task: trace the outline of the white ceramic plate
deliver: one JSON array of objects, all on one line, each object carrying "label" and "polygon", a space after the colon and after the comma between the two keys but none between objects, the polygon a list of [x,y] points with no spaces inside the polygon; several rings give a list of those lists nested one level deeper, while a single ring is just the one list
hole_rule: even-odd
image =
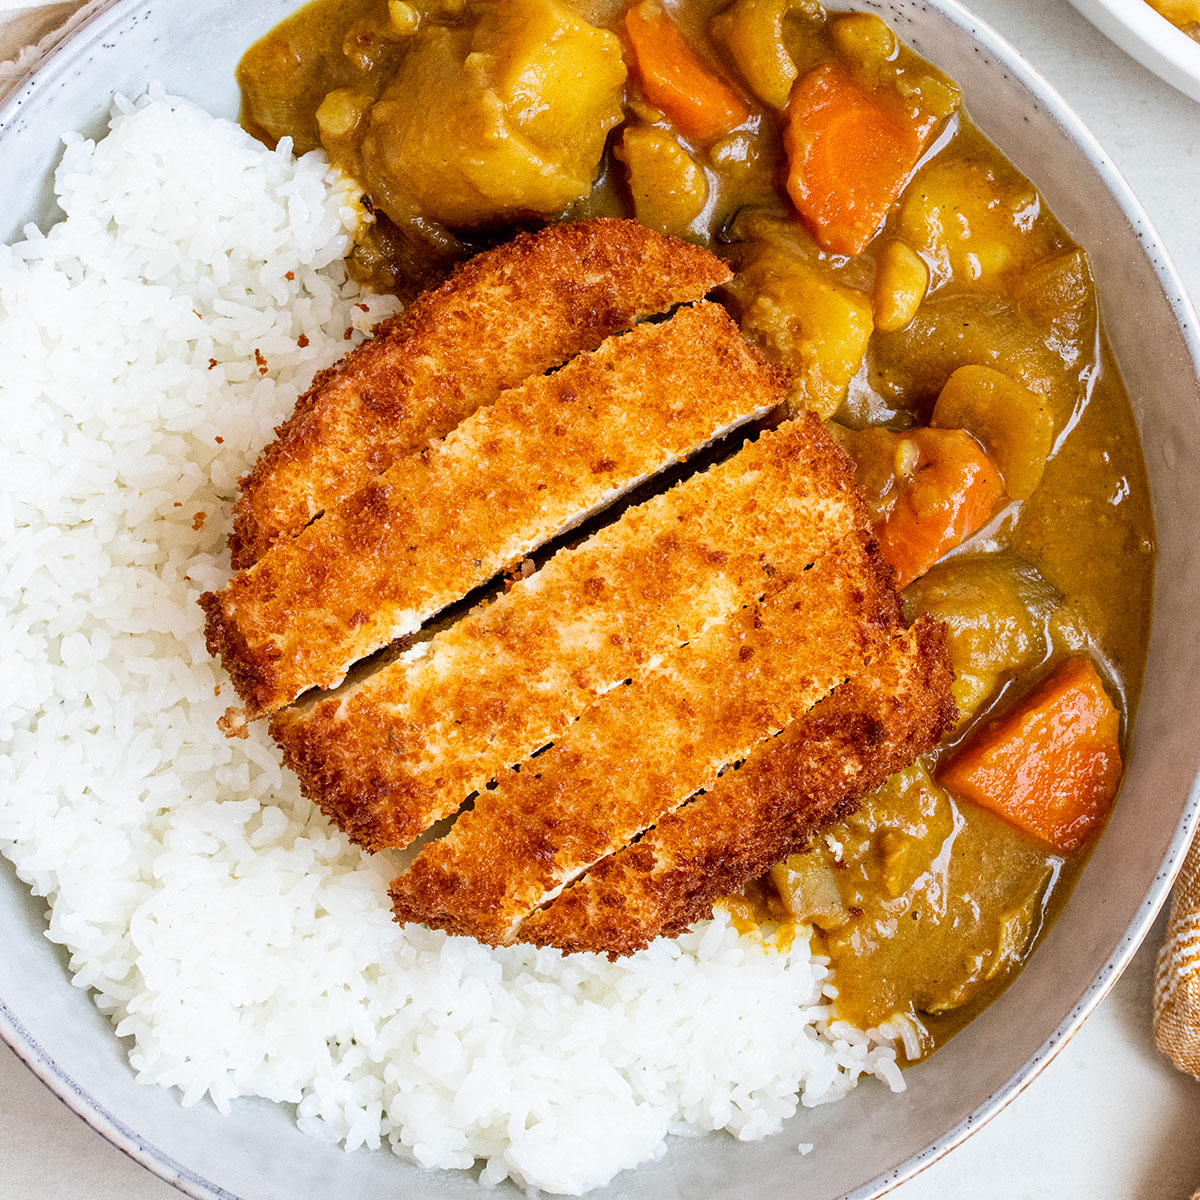
[{"label": "white ceramic plate", "polygon": [[[910,1072],[905,1096],[866,1084],[840,1104],[798,1115],[779,1136],[752,1144],[717,1136],[675,1145],[663,1161],[622,1177],[598,1196],[631,1200],[745,1198],[750,1180],[755,1199],[862,1200],[877,1196],[943,1154],[1015,1096],[1097,1004],[1129,959],[1169,889],[1199,813],[1200,712],[1193,695],[1200,668],[1200,549],[1193,529],[1200,502],[1200,350],[1194,313],[1145,215],[1099,147],[1040,76],[995,34],[951,0],[864,0],[847,6],[879,10],[913,47],[962,82],[970,111],[985,132],[1040,188],[1057,215],[1092,257],[1108,335],[1133,399],[1146,453],[1160,542],[1155,622],[1138,722],[1131,742],[1126,787],[1067,907],[1024,972],[995,1004],[930,1060]],[[0,865],[0,1033],[61,1098],[102,1134],[187,1194],[208,1200],[364,1200],[401,1194],[408,1200],[480,1199],[480,1190],[461,1174],[424,1174],[384,1152],[345,1153],[302,1136],[283,1107],[243,1101],[227,1119],[205,1104],[184,1111],[174,1092],[136,1085],[111,1026],[69,982],[61,954],[45,939],[42,913],[5,862]],[[243,48],[292,8],[290,0],[116,0],[66,42],[56,55],[0,108],[0,237],[12,238],[27,219],[47,224],[56,219],[48,184],[62,129],[101,133],[113,89],[139,94],[153,78],[223,116],[237,113],[232,69]],[[800,1140],[819,1148],[803,1159],[795,1151]]]},{"label": "white ceramic plate", "polygon": [[1200,44],[1174,26],[1143,0],[1070,0],[1073,6],[1119,47],[1152,72],[1194,100],[1200,101]]}]

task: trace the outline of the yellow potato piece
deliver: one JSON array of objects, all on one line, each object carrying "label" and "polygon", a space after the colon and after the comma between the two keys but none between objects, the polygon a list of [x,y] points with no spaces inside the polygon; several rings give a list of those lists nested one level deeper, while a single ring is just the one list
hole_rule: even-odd
[{"label": "yellow potato piece", "polygon": [[761,100],[777,109],[783,109],[787,104],[792,86],[798,76],[798,68],[785,44],[783,26],[785,17],[792,6],[792,0],[737,0],[712,20],[711,29],[714,39],[725,46],[750,90]]},{"label": "yellow potato piece", "polygon": [[878,257],[874,294],[874,315],[876,328],[885,333],[896,332],[906,327],[914,318],[927,292],[930,278],[929,268],[920,255],[902,240],[892,239],[884,245]]},{"label": "yellow potato piece", "polygon": [[388,0],[388,8],[390,23],[393,30],[397,35],[406,36],[415,32],[420,25],[420,15],[413,5],[405,0]]},{"label": "yellow potato piece", "polygon": [[1002,175],[993,164],[967,160],[936,160],[921,171],[906,190],[898,222],[898,234],[925,257],[932,266],[935,285],[953,280],[957,284],[989,286],[1003,273],[1041,258],[1052,249],[1038,223],[1042,207],[1037,192],[1022,177]]},{"label": "yellow potato piece", "polygon": [[830,23],[830,37],[839,50],[854,62],[859,63],[890,60],[897,52],[897,38],[884,20],[875,14],[863,13],[854,13],[841,16]]},{"label": "yellow potato piece", "polygon": [[986,366],[973,365],[959,368],[949,377],[934,406],[931,424],[943,428],[964,429],[979,441],[1001,474],[1007,494],[1014,500],[1028,500],[1040,483],[1053,442],[1054,423],[1050,408],[1044,398],[1001,372]]},{"label": "yellow potato piece", "polygon": [[341,88],[328,93],[316,110],[316,120],[323,142],[351,136],[372,105],[372,97],[348,88]]},{"label": "yellow potato piece", "polygon": [[845,397],[850,382],[861,366],[874,325],[871,299],[865,293],[838,282],[818,264],[773,245],[761,245],[744,259],[737,291],[741,302],[741,327],[746,336],[787,373],[790,385],[788,406],[793,414],[806,408],[825,418],[832,416]]},{"label": "yellow potato piece", "polygon": [[671,134],[660,129],[634,125],[625,130],[617,156],[625,163],[630,190],[639,222],[664,234],[684,235],[704,210],[708,199],[708,184],[703,170]]},{"label": "yellow potato piece", "polygon": [[622,96],[626,73],[617,36],[583,21],[558,0],[511,0],[484,9],[477,24],[451,27],[433,25],[416,32],[398,72],[372,110],[362,146],[363,182],[395,221],[418,214],[454,227],[486,225],[527,216],[557,216],[589,192],[598,170],[608,132],[623,119]]},{"label": "yellow potato piece", "polygon": [[829,38],[856,77],[871,88],[893,89],[904,102],[912,118],[922,125],[948,117],[957,109],[962,95],[956,84],[929,63],[913,60],[912,56],[902,52],[896,34],[880,16],[869,13],[846,13],[832,18],[828,24]]}]

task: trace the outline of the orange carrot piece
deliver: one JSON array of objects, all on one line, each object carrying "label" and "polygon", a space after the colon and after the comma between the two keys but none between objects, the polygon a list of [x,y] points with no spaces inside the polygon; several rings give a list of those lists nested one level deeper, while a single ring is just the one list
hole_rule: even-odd
[{"label": "orange carrot piece", "polygon": [[820,246],[828,252],[847,255],[859,254],[871,240],[917,164],[932,122],[917,124],[884,93],[865,90],[842,66],[830,62],[813,69],[793,86],[783,138],[788,164],[786,186],[792,201]]},{"label": "orange carrot piece", "polygon": [[1122,774],[1119,740],[1119,717],[1092,662],[1085,657],[1070,658],[1010,712],[983,726],[938,774],[941,783],[957,797],[984,807],[1062,852],[1072,851],[1093,835],[1112,805]]},{"label": "orange carrot piece", "polygon": [[629,9],[624,18],[624,25],[639,83],[647,101],[663,112],[683,136],[705,143],[714,141],[750,119],[750,108],[740,95],[700,60],[670,16],[654,0],[643,0]]},{"label": "orange carrot piece", "polygon": [[910,442],[917,453],[907,472],[896,478],[897,493],[892,508],[875,530],[884,557],[896,570],[897,586],[902,588],[925,573],[939,559],[987,523],[1004,500],[1004,487],[999,473],[980,446],[965,431],[922,428],[897,436],[898,456],[902,453],[901,442]]}]

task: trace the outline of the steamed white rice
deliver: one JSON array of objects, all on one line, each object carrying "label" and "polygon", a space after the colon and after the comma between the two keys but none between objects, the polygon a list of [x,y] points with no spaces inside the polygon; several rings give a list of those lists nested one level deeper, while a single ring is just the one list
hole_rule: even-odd
[{"label": "steamed white rice", "polygon": [[136,1077],[227,1110],[239,1096],[260,1096],[294,1105],[301,1129],[349,1148],[384,1145],[424,1166],[463,1168],[560,1193],[578,1193],[663,1152],[667,1134],[725,1130],[743,1139],[769,1135],[798,1108],[839,1098],[867,1071],[900,1088],[893,1050],[842,1024],[826,1023],[827,970],[800,936],[785,952],[737,934],[723,917],[622,962],[519,948],[499,951],[391,921],[385,891],[395,860],[363,857],[304,800],[260,727],[245,741],[224,740],[215,723],[232,698],[205,650],[197,595],[227,578],[226,534],[236,483],[316,370],[336,359],[395,302],[358,293],[341,262],[357,215],[317,157],[266,151],[234,126],[161,94],[115,105],[111,134],[98,144],[68,136],[56,185],[66,220],[0,253],[0,586],[2,590],[0,724],[0,846],[23,880],[50,903],[50,936],[69,951],[71,972],[128,1041]]}]

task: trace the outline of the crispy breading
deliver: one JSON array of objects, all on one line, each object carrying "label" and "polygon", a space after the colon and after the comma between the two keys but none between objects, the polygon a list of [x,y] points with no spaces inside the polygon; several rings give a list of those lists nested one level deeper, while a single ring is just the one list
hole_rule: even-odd
[{"label": "crispy breading", "polygon": [[888,651],[865,673],[847,681],[777,737],[759,744],[738,769],[725,772],[707,792],[667,816],[635,843],[596,864],[548,906],[533,913],[520,928],[519,940],[563,950],[604,952],[614,958],[643,948],[658,936],[675,936],[710,914],[715,898],[735,891],[788,854],[805,848],[816,829],[848,811],[862,796],[936,744],[956,718],[943,625],[922,617],[911,629],[896,634]]},{"label": "crispy breading", "polygon": [[654,661],[764,593],[775,573],[776,547],[796,542],[818,557],[854,531],[861,518],[849,465],[824,433],[815,416],[766,432],[726,461],[635,507],[577,548],[560,551],[536,575],[434,637],[418,659],[396,661],[331,696],[279,712],[271,729],[307,795],[356,840],[372,848],[404,845],[432,823],[456,811],[466,796],[563,733],[603,692],[648,670]]},{"label": "crispy breading", "polygon": [[640,482],[701,449],[717,435],[776,406],[783,395],[779,377],[748,347],[733,321],[718,304],[703,301],[658,324],[644,324],[567,363],[553,374],[533,376],[472,415],[443,440],[402,459],[291,540],[281,541],[222,590],[202,596],[209,651],[220,655],[251,717],[276,710],[313,686],[336,687],[353,663],[420,627],[425,620]]},{"label": "crispy breading", "polygon": [[865,530],[843,539],[836,549],[811,563],[798,545],[777,547],[777,574],[770,593],[670,655],[638,679],[607,694],[542,755],[501,778],[495,790],[484,792],[444,838],[427,844],[391,890],[395,915],[401,922],[420,922],[493,944],[510,943],[524,918],[598,861],[620,849],[699,790],[711,788],[722,769],[743,758],[759,742],[795,720],[846,679],[861,674],[886,647],[899,621],[897,600],[874,541]]},{"label": "crispy breading", "polygon": [[558,365],[648,315],[666,311],[676,303],[699,299],[731,276],[726,265],[706,250],[653,232],[632,221],[598,220],[553,225],[535,234],[522,235],[469,261],[439,288],[420,297],[409,309],[377,327],[375,336],[327,371],[320,373],[249,474],[241,480],[230,543],[233,566],[240,569],[254,563],[277,538],[295,535],[320,513],[346,499],[398,457],[444,436],[480,406],[492,402],[501,390]]}]

